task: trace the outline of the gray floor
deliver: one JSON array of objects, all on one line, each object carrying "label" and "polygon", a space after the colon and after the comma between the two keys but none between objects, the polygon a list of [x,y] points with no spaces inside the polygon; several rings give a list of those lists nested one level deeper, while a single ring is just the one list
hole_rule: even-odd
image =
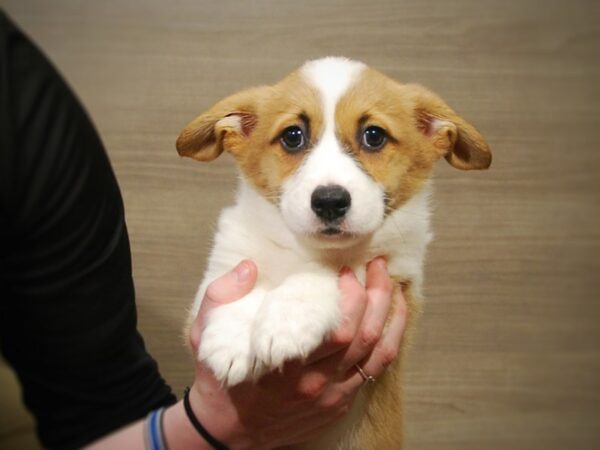
[{"label": "gray floor", "polygon": [[599,300],[600,202],[600,89],[600,1],[471,0],[439,1],[184,1],[172,2],[123,0],[98,2],[2,0],[5,7],[50,56],[81,97],[103,136],[123,191],[132,243],[141,329],[166,378],[179,392],[191,379],[191,368],[179,334],[182,321],[203,269],[214,222],[219,209],[230,202],[236,177],[231,160],[224,158],[209,166],[178,159],[173,142],[186,121],[225,95],[254,84],[273,82],[309,58],[333,54],[357,58],[403,81],[418,81],[435,90],[488,137],[494,152],[494,164],[488,173],[460,173],[440,162],[436,175],[436,236],[427,265],[427,305],[409,364],[407,417],[408,449],[600,449],[600,304]]}]

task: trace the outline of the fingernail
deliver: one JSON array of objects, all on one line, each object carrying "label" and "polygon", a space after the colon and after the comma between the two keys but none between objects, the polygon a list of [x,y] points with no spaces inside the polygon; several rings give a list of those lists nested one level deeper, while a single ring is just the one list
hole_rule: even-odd
[{"label": "fingernail", "polygon": [[235,275],[236,274],[238,283],[241,283],[246,282],[250,275],[250,269],[249,265],[246,261],[242,261],[234,270]]},{"label": "fingernail", "polygon": [[352,269],[348,266],[343,266],[341,270],[339,272],[339,276],[346,276],[355,277],[355,275]]},{"label": "fingernail", "polygon": [[343,275],[346,274],[352,270],[347,266],[344,265],[339,271],[339,275]]},{"label": "fingernail", "polygon": [[376,263],[380,269],[387,270],[387,262],[385,258],[383,257],[377,257],[375,260]]}]

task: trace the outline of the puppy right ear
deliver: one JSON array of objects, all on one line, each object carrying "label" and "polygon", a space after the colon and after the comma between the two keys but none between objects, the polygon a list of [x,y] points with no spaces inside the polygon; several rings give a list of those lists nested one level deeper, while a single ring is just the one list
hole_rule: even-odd
[{"label": "puppy right ear", "polygon": [[454,111],[440,98],[432,92],[422,86],[414,84],[408,84],[401,86],[414,102],[415,114],[418,128],[430,141],[437,152],[456,168],[464,170],[480,169],[486,169],[490,166],[492,159],[492,154],[488,143],[474,126],[461,117]]},{"label": "puppy right ear", "polygon": [[224,149],[232,149],[249,137],[257,122],[257,107],[259,100],[265,96],[268,86],[254,88],[232,95],[219,102],[208,111],[192,120],[181,132],[176,142],[176,147],[179,155],[189,157],[201,161],[211,161],[218,157]]}]

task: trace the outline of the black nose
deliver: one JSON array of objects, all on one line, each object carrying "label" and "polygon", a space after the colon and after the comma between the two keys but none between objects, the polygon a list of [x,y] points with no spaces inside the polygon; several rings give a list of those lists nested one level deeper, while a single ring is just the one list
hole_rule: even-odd
[{"label": "black nose", "polygon": [[327,221],[331,221],[343,217],[349,209],[351,204],[351,197],[348,191],[339,185],[330,185],[326,186],[318,186],[313,192],[311,198],[311,207],[318,217]]}]

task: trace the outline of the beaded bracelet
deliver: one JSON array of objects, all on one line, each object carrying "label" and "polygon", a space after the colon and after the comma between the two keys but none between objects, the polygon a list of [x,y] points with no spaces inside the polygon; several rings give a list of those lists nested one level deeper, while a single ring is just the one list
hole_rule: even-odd
[{"label": "beaded bracelet", "polygon": [[149,414],[145,424],[145,436],[146,448],[149,450],[168,450],[164,436],[163,422],[164,408],[160,408],[153,411]]}]

